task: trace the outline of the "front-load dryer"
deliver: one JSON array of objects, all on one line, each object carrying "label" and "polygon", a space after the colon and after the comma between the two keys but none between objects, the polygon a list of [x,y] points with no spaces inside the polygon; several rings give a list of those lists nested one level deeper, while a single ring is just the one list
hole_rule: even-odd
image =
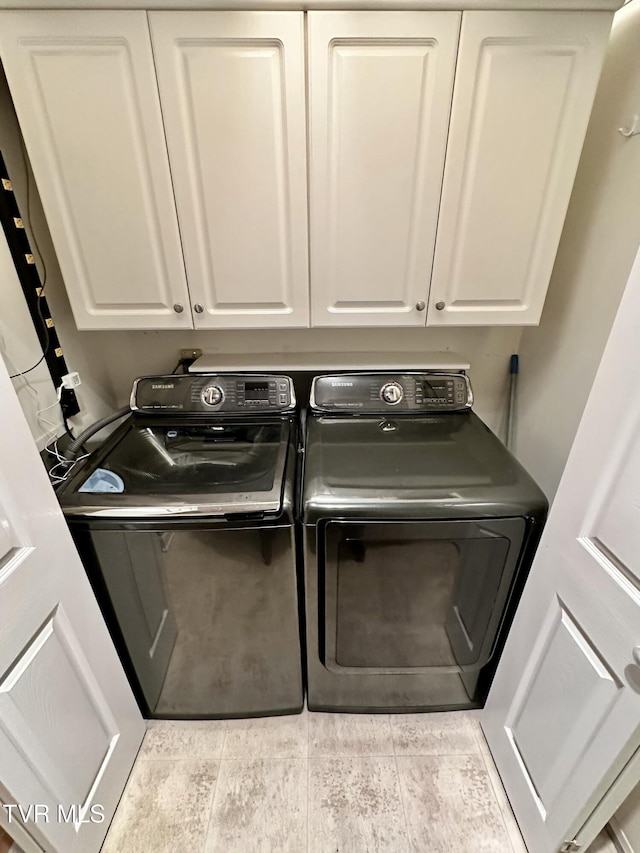
[{"label": "front-load dryer", "polygon": [[301,511],[303,527],[308,689],[308,703],[311,710],[370,711],[442,710],[481,706],[484,701],[547,514],[547,501],[539,488],[507,449],[471,409],[473,393],[465,373],[346,373],[315,378],[306,425]]}]

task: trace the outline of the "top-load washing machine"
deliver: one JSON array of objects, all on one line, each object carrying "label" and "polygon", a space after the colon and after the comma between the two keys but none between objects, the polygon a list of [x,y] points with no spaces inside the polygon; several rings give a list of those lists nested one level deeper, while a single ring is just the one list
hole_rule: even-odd
[{"label": "top-load washing machine", "polygon": [[483,704],[549,508],[545,496],[513,456],[473,411],[470,381],[464,373],[343,373],[314,378],[306,424],[304,473],[300,505],[303,522],[308,704],[314,710],[399,711],[476,707]]},{"label": "top-load washing machine", "polygon": [[132,414],[59,490],[59,500],[117,647],[145,714],[162,718],[197,718],[247,716],[300,712],[303,702],[298,590],[293,509],[297,459],[297,420],[294,387],[288,376],[255,374],[201,374],[146,377],[135,381],[131,402]]}]

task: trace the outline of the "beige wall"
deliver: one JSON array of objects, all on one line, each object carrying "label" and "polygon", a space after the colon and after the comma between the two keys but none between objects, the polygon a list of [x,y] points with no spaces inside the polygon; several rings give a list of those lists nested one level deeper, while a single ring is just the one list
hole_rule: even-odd
[{"label": "beige wall", "polygon": [[520,349],[520,380],[517,412],[516,453],[551,499],[554,495],[580,419],[640,240],[640,137],[625,140],[616,129],[629,123],[634,113],[640,113],[640,0],[633,0],[617,14],[571,200],[541,325],[524,331]]}]

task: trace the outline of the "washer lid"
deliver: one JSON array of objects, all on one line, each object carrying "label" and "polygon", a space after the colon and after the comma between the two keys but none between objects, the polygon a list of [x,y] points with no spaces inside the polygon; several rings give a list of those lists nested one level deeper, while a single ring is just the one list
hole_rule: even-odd
[{"label": "washer lid", "polygon": [[[94,454],[59,495],[65,514],[107,517],[139,517],[223,515],[271,512],[280,512],[284,471],[291,424],[285,419],[238,421],[214,419],[208,421],[164,420],[134,417],[103,448]],[[116,492],[110,485],[113,479],[123,484]]]},{"label": "washer lid", "polygon": [[328,517],[418,518],[485,517],[531,515],[546,512],[547,503],[543,493],[501,442],[473,412],[427,416],[375,417],[363,416],[313,416],[308,419],[303,494],[304,519],[309,522]]}]

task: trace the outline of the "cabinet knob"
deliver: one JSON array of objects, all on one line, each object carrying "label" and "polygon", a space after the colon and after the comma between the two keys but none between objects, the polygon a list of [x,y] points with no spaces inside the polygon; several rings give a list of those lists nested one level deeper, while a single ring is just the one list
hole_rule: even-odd
[{"label": "cabinet knob", "polygon": [[197,303],[194,306],[194,311],[199,314],[203,313],[204,309],[202,305],[203,304]]},{"label": "cabinet knob", "polygon": [[632,657],[635,663],[636,664],[640,666],[640,646],[635,646],[632,651]]},{"label": "cabinet knob", "polygon": [[177,303],[173,305],[174,312],[179,314],[183,312],[184,308],[182,304]]},{"label": "cabinet knob", "polygon": [[423,311],[425,308],[425,302],[423,301],[418,301],[416,304],[416,310],[421,311]]},{"label": "cabinet knob", "polygon": [[445,308],[445,302],[443,301],[437,301],[435,305],[436,310],[441,311]]}]

